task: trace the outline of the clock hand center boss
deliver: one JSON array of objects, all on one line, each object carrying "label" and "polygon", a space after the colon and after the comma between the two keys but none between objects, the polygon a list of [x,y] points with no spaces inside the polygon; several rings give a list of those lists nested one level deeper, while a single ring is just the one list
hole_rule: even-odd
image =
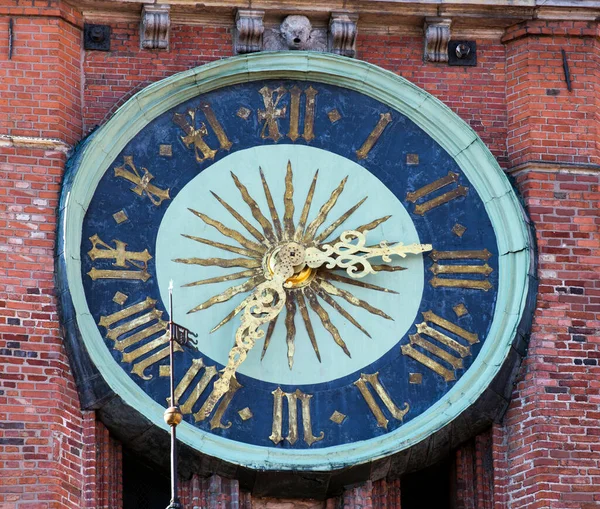
[{"label": "clock hand center boss", "polygon": [[236,343],[229,353],[227,366],[223,369],[222,376],[215,382],[214,389],[206,403],[206,412],[210,413],[219,400],[229,389],[231,379],[258,339],[264,337],[264,331],[259,328],[274,319],[285,306],[286,298],[285,288],[291,289],[306,286],[313,278],[317,268],[324,266],[329,269],[342,268],[353,278],[359,278],[376,273],[368,259],[380,256],[384,262],[391,262],[391,254],[404,258],[409,254],[417,254],[432,250],[432,244],[413,244],[405,246],[402,242],[390,247],[387,241],[381,241],[378,247],[366,247],[366,235],[360,231],[350,230],[342,233],[339,241],[332,246],[328,244],[306,247],[296,242],[286,242],[277,246],[265,255],[263,264],[272,278],[258,286],[244,309],[240,325],[236,332]]}]

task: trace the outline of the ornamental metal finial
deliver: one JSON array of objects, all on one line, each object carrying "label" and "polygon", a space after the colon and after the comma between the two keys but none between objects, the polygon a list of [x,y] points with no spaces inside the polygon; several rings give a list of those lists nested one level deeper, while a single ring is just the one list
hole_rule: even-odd
[{"label": "ornamental metal finial", "polygon": [[174,368],[174,355],[175,343],[184,346],[195,348],[196,342],[191,336],[196,337],[198,336],[186,328],[174,322],[173,317],[173,280],[170,280],[168,289],[169,293],[169,349],[170,367],[169,371],[170,391],[170,405],[165,411],[163,416],[166,423],[171,429],[171,451],[170,455],[171,475],[171,500],[167,509],[183,509],[178,496],[178,466],[176,428],[182,421],[182,414],[175,399]]}]

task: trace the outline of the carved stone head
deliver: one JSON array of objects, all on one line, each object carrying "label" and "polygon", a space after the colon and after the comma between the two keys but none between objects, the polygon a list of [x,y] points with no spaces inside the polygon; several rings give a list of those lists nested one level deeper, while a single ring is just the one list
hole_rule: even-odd
[{"label": "carved stone head", "polygon": [[290,15],[285,18],[280,27],[281,36],[288,49],[293,50],[308,49],[308,42],[311,35],[312,27],[309,20],[306,16],[296,15]]}]

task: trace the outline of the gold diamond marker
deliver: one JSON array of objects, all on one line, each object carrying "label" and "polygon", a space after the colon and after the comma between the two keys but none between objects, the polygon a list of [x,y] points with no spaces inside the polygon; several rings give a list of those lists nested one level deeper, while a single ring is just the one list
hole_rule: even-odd
[{"label": "gold diamond marker", "polygon": [[168,365],[160,365],[159,368],[159,376],[162,377],[166,377],[170,376],[170,366]]},{"label": "gold diamond marker", "polygon": [[330,418],[330,420],[337,424],[341,424],[345,419],[346,415],[336,410],[337,411],[334,411]]},{"label": "gold diamond marker", "polygon": [[459,318],[469,313],[466,307],[463,303],[461,303],[454,306],[453,309],[456,314]]},{"label": "gold diamond marker", "polygon": [[119,291],[117,291],[114,296],[112,300],[116,303],[120,305],[124,304],[128,298],[128,296]]},{"label": "gold diamond marker", "polygon": [[168,157],[172,157],[172,145],[168,144],[163,144],[159,145],[159,155],[162,156]]},{"label": "gold diamond marker", "polygon": [[128,217],[123,209],[113,214],[113,217],[116,223],[119,224],[123,223],[124,221],[128,220]]},{"label": "gold diamond marker", "polygon": [[238,413],[242,420],[245,421],[253,417],[253,413],[251,411],[249,407],[245,407],[245,408],[239,411]]},{"label": "gold diamond marker", "polygon": [[409,165],[418,165],[419,163],[419,155],[415,153],[408,153],[406,159],[406,164]]},{"label": "gold diamond marker", "polygon": [[341,114],[339,113],[337,109],[333,109],[327,113],[329,119],[332,124],[336,122],[342,118]]},{"label": "gold diamond marker", "polygon": [[456,223],[452,229],[452,232],[459,237],[463,237],[462,236],[465,232],[467,228],[464,226],[458,223]]},{"label": "gold diamond marker", "polygon": [[238,117],[244,120],[248,120],[251,114],[251,110],[245,107],[240,107],[236,113]]},{"label": "gold diamond marker", "polygon": [[414,384],[421,384],[422,382],[422,374],[420,373],[410,373],[409,376],[409,383]]}]

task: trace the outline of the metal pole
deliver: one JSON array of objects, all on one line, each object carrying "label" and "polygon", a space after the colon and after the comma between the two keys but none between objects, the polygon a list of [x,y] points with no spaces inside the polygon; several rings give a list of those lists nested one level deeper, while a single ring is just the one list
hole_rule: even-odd
[{"label": "metal pole", "polygon": [[175,400],[174,387],[174,340],[175,336],[173,316],[173,299],[172,295],[173,287],[173,281],[171,280],[169,286],[169,313],[170,317],[169,322],[169,330],[170,336],[169,340],[170,368],[170,407],[164,412],[164,420],[171,428],[171,453],[170,457],[171,475],[171,500],[167,509],[183,509],[178,496],[177,448],[176,433],[176,428],[182,419],[182,415]]}]

